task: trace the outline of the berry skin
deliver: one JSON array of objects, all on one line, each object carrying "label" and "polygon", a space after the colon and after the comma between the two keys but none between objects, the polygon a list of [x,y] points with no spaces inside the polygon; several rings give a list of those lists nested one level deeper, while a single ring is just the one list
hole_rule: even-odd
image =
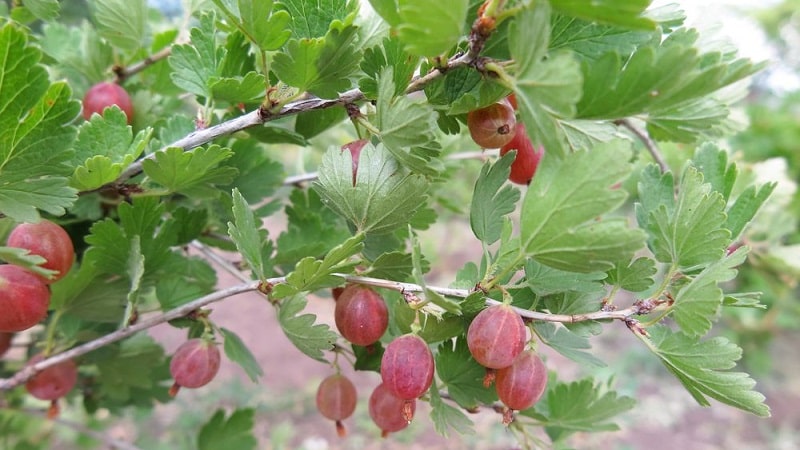
[{"label": "berry skin", "polygon": [[544,153],[544,148],[535,149],[522,123],[517,123],[514,138],[500,149],[500,157],[512,150],[518,150],[515,159],[511,165],[511,171],[509,176],[509,180],[518,184],[528,185],[533,177],[538,167],[540,161]]},{"label": "berry skin", "polygon": [[342,151],[349,150],[352,160],[352,181],[354,187],[356,184],[357,176],[360,154],[363,148],[369,141],[366,139],[361,139],[346,144],[342,146]]},{"label": "berry skin", "polygon": [[177,349],[170,362],[170,371],[175,381],[170,391],[170,396],[175,396],[181,387],[192,388],[199,388],[209,383],[216,375],[220,366],[220,352],[214,343],[203,339],[195,338],[185,342]]},{"label": "berry skin", "polygon": [[434,373],[434,361],[433,356],[426,342],[418,336],[413,334],[406,334],[395,339],[387,346],[382,357],[380,372],[384,386],[396,396],[405,401],[402,409],[403,417],[410,422],[413,416],[412,402],[426,392],[431,386]]},{"label": "berry skin", "polygon": [[74,248],[70,237],[62,227],[48,220],[42,220],[36,223],[23,223],[16,226],[9,235],[7,245],[11,247],[27,249],[32,254],[43,257],[46,261],[40,266],[58,272],[53,279],[42,278],[47,283],[52,283],[58,281],[68,273],[74,262]]},{"label": "berry skin", "polygon": [[16,332],[25,330],[32,327],[44,319],[47,315],[51,294],[47,285],[37,276],[17,266],[7,264],[0,266],[0,312],[0,332]]},{"label": "berry skin", "polygon": [[102,82],[92,86],[86,93],[83,100],[83,117],[88,121],[94,113],[102,115],[105,108],[116,104],[127,116],[127,123],[130,124],[132,120],[134,112],[130,97],[126,90],[117,84],[110,82]]},{"label": "berry skin", "polygon": [[382,383],[375,388],[369,399],[369,415],[375,423],[382,431],[382,436],[385,438],[391,432],[399,431],[407,427],[410,423],[404,416],[404,409],[408,408],[413,416],[416,406],[416,400],[404,400],[397,397]]},{"label": "berry skin", "polygon": [[356,388],[348,378],[340,374],[335,374],[328,377],[322,381],[317,391],[316,398],[316,404],[318,409],[323,416],[327,418],[335,421],[337,430],[340,437],[344,437],[347,434],[345,428],[341,421],[351,416],[355,410],[357,398]]},{"label": "berry skin", "polygon": [[10,349],[14,334],[12,333],[0,332],[0,358]]},{"label": "berry skin", "polygon": [[508,101],[503,100],[486,107],[471,111],[467,116],[467,123],[470,134],[474,142],[485,148],[499,148],[505,145],[513,139],[516,129],[516,120],[513,108]]},{"label": "berry skin", "polygon": [[378,341],[387,329],[388,325],[388,309],[384,300],[377,292],[366,286],[353,284],[346,286],[337,299],[334,314],[336,326],[343,337],[355,345],[368,346]]},{"label": "berry skin", "polygon": [[518,109],[518,106],[515,94],[513,93],[506,98],[512,107],[515,111]]},{"label": "berry skin", "polygon": [[[34,397],[38,399],[52,401],[47,414],[48,418],[54,418],[58,416],[59,410],[57,400],[63,397],[73,389],[77,381],[78,374],[76,364],[71,360],[67,360],[44,369],[28,380],[25,386],[27,391]],[[44,359],[43,354],[37,354],[30,359],[26,365],[32,365]]]},{"label": "berry skin", "polygon": [[474,319],[467,330],[467,343],[472,355],[479,364],[491,369],[500,369],[510,366],[522,351],[526,340],[526,328],[520,316],[508,305],[492,305],[483,310]]},{"label": "berry skin", "polygon": [[[547,382],[547,370],[543,362],[535,352],[528,350],[523,352],[516,358],[511,366],[497,371],[495,387],[499,398],[510,410],[524,410],[535,404],[541,397],[545,390]],[[504,423],[508,424],[513,418],[511,411],[504,415]]]}]

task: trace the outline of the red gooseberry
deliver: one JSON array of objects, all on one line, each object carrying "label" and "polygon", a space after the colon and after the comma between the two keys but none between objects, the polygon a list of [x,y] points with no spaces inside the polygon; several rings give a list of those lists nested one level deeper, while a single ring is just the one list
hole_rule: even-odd
[{"label": "red gooseberry", "polygon": [[7,246],[26,249],[32,254],[40,256],[46,260],[41,266],[47,269],[58,272],[52,279],[42,278],[47,284],[60,280],[68,273],[74,261],[74,248],[71,238],[62,227],[48,220],[43,219],[36,223],[23,223],[16,226],[10,234],[7,240]]}]

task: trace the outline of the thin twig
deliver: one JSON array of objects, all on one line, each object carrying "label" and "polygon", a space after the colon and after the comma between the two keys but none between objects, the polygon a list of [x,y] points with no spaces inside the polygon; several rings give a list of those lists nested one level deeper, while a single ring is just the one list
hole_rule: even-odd
[{"label": "thin twig", "polygon": [[101,442],[111,448],[122,450],[142,450],[141,448],[129,442],[111,437],[105,434],[92,429],[80,423],[60,418],[49,419],[46,412],[28,408],[13,410],[28,415],[44,418],[54,423],[71,429],[81,434],[85,435]]},{"label": "thin twig", "polygon": [[118,82],[122,82],[134,75],[142,71],[148,67],[171,55],[173,46],[169,46],[162,49],[157,52],[147,56],[142,61],[123,67],[116,67],[114,70]]},{"label": "thin twig", "polygon": [[199,241],[195,240],[189,244],[194,248],[203,253],[203,255],[216,264],[221,268],[241,281],[246,283],[252,281],[244,272],[229,261],[218,254],[206,245]]},{"label": "thin twig", "polygon": [[[649,313],[653,309],[643,303],[638,303],[628,308],[616,310],[603,310],[590,313],[566,315],[562,314],[554,314],[512,307],[520,316],[533,320],[564,323],[573,323],[585,321],[604,320],[612,319],[625,321],[635,315]],[[445,296],[463,298],[469,295],[474,291],[463,289],[428,286],[423,287],[416,284],[359,276],[340,274],[335,274],[344,278],[349,282],[390,289],[407,293],[423,293],[427,289]],[[504,303],[487,297],[486,304],[491,305]]]},{"label": "thin twig", "polygon": [[[258,289],[260,282],[256,281],[246,283],[227,288],[202,297],[161,314],[153,316],[128,327],[120,329],[109,334],[83,344],[61,353],[56,354],[30,366],[25,367],[8,379],[0,379],[0,391],[11,389],[25,382],[42,370],[62,362],[73,359],[110,344],[121,340],[162,323],[182,317],[204,306],[228,297]],[[270,283],[280,283],[286,280],[282,277],[266,280]]]},{"label": "thin twig", "polygon": [[641,141],[659,167],[662,173],[669,171],[669,167],[659,149],[657,145],[647,133],[637,127],[628,119],[622,119],[614,121],[614,123],[627,129]]}]

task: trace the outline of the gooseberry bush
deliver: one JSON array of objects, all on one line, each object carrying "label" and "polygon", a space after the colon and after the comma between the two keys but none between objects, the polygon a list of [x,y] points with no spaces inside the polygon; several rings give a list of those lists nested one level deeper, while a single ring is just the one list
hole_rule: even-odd
[{"label": "gooseberry bush", "polygon": [[[214,324],[213,304],[243,292],[258,292],[274,307],[277,321],[301,357],[329,365],[331,375],[318,386],[317,407],[342,433],[357,403],[367,405],[377,439],[427,420],[443,436],[475,432],[468,413],[485,412],[505,424],[525,446],[559,446],[574,433],[617,430],[617,416],[636,407],[634,398],[616,392],[610,382],[564,375],[560,365],[604,366],[589,344],[599,333],[630,333],[702,407],[715,401],[764,417],[770,412],[749,375],[734,369],[742,349],[712,331],[723,308],[760,308],[757,293],[736,291],[736,269],[748,259],[748,228],[776,184],[755,184],[753,174],[725,150],[724,139],[741,125],[729,117],[730,105],[744,95],[748,78],[763,67],[687,27],[678,7],[651,8],[649,0],[368,0],[241,0],[185,1],[180,17],[166,17],[142,0],[89,0],[86,20],[63,20],[67,1],[26,0],[0,5],[0,229],[7,238],[0,254],[0,333],[13,347],[0,361],[0,429],[6,442],[32,448],[47,445],[8,417],[67,398],[60,411],[81,407],[89,417],[169,402],[180,387],[211,390],[222,359],[238,363],[252,380],[266,384],[281,371],[264,372],[237,332]],[[200,430],[198,448],[234,438],[238,449],[256,448],[252,410],[217,414]],[[446,260],[425,246],[426,233],[447,220],[448,231],[436,240],[458,240],[469,255],[443,286],[430,283],[433,261]],[[185,341],[172,356],[145,331],[164,322],[184,331]],[[306,310],[310,294],[326,298],[335,327]],[[374,371],[375,388],[353,385],[352,370]],[[236,273],[242,284],[217,286],[216,269]],[[282,232],[263,227],[267,219],[286,223]],[[660,148],[677,147],[668,162]],[[48,239],[19,239],[38,233]]]}]

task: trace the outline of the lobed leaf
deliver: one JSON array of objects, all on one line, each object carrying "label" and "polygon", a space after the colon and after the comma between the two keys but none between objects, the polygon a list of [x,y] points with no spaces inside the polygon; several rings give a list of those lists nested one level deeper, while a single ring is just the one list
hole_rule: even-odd
[{"label": "lobed leaf", "polygon": [[239,365],[253,382],[257,382],[259,377],[261,377],[264,373],[257,360],[239,336],[232,331],[223,327],[220,330],[224,338],[224,352],[229,359]]},{"label": "lobed leaf", "polygon": [[255,410],[251,408],[233,410],[228,417],[223,409],[218,409],[211,418],[202,427],[197,437],[197,449],[202,450],[212,450],[222,448],[232,448],[246,450],[257,448],[258,443],[253,433],[255,422]]},{"label": "lobed leaf", "polygon": [[638,206],[637,217],[648,216],[644,223],[639,224],[649,233],[649,245],[658,261],[672,263],[684,268],[710,263],[721,258],[730,240],[730,232],[724,228],[726,220],[724,209],[726,204],[721,193],[710,190],[712,186],[704,182],[702,174],[694,167],[689,166],[684,170],[678,189],[677,200],[671,193],[667,196],[671,175],[664,175],[659,178],[652,176],[654,169],[650,169],[652,174],[643,178],[639,185],[639,192],[654,191],[641,197]]},{"label": "lobed leaf", "polygon": [[359,166],[355,186],[353,182],[352,159],[349,152],[344,152],[332,146],[325,154],[319,170],[319,178],[311,185],[319,194],[324,204],[352,223],[359,232],[377,234],[385,234],[403,227],[408,224],[416,211],[424,204],[429,184],[422,176],[409,173],[399,167],[383,145],[366,144],[360,153]]},{"label": "lobed leaf", "polygon": [[331,350],[339,335],[332,331],[327,324],[315,323],[316,316],[309,314],[298,314],[306,308],[307,301],[303,295],[294,295],[282,301],[279,308],[278,320],[286,336],[299,350],[308,356],[321,362],[325,362],[323,351]]},{"label": "lobed leaf", "polygon": [[709,265],[688,283],[680,288],[674,298],[675,302],[672,307],[672,315],[684,334],[692,337],[705,335],[711,328],[712,320],[716,318],[723,301],[723,292],[719,284],[733,279],[737,272],[734,268],[741,264],[745,261],[748,249],[742,246],[730,255]]},{"label": "lobed leaf", "polygon": [[614,431],[620,429],[612,418],[633,408],[636,402],[633,398],[620,395],[616,392],[609,389],[609,385],[595,384],[594,379],[583,379],[567,383],[557,381],[551,378],[547,390],[542,398],[534,407],[519,413],[534,418],[543,425],[548,436],[554,441],[562,440],[573,433],[580,432]]},{"label": "lobed leaf", "polygon": [[672,332],[664,326],[648,327],[649,338],[642,338],[648,346],[662,361],[669,371],[673,373],[701,406],[710,406],[707,396],[713,398],[721,402],[762,417],[769,417],[770,413],[769,407],[764,404],[765,397],[752,389],[756,382],[745,373],[725,371],[735,366],[735,362],[741,358],[742,350],[722,336],[703,341],[680,332]]},{"label": "lobed leaf", "polygon": [[464,24],[466,20],[469,0],[452,0],[445,2],[441,2],[425,0],[399,0],[397,4],[399,8],[397,12],[400,20],[395,26],[400,39],[405,45],[405,50],[412,54],[425,57],[433,57],[445,54],[462,38]]},{"label": "lobed leaf", "polygon": [[473,232],[478,239],[489,245],[497,241],[500,237],[504,222],[503,218],[515,210],[516,203],[520,198],[519,190],[506,183],[510,170],[511,164],[514,160],[516,153],[509,153],[497,160],[494,164],[485,163],[475,184],[470,210],[470,222]]},{"label": "lobed leaf", "polygon": [[586,273],[611,269],[616,261],[624,260],[629,261],[635,251],[642,247],[644,236],[641,230],[628,228],[624,220],[601,218],[606,214],[620,206],[624,201],[626,193],[618,189],[611,189],[612,185],[626,177],[631,169],[629,162],[630,148],[620,140],[600,145],[591,150],[573,153],[558,161],[547,153],[523,200],[521,215],[521,248],[524,253],[541,263],[561,270]]},{"label": "lobed leaf", "polygon": [[260,223],[256,224],[255,217],[249,205],[239,191],[235,187],[232,193],[234,222],[228,222],[228,234],[236,245],[237,250],[243,257],[257,279],[264,280],[268,277],[268,269],[267,265],[271,252],[271,242],[267,238],[267,231],[262,229]]}]

